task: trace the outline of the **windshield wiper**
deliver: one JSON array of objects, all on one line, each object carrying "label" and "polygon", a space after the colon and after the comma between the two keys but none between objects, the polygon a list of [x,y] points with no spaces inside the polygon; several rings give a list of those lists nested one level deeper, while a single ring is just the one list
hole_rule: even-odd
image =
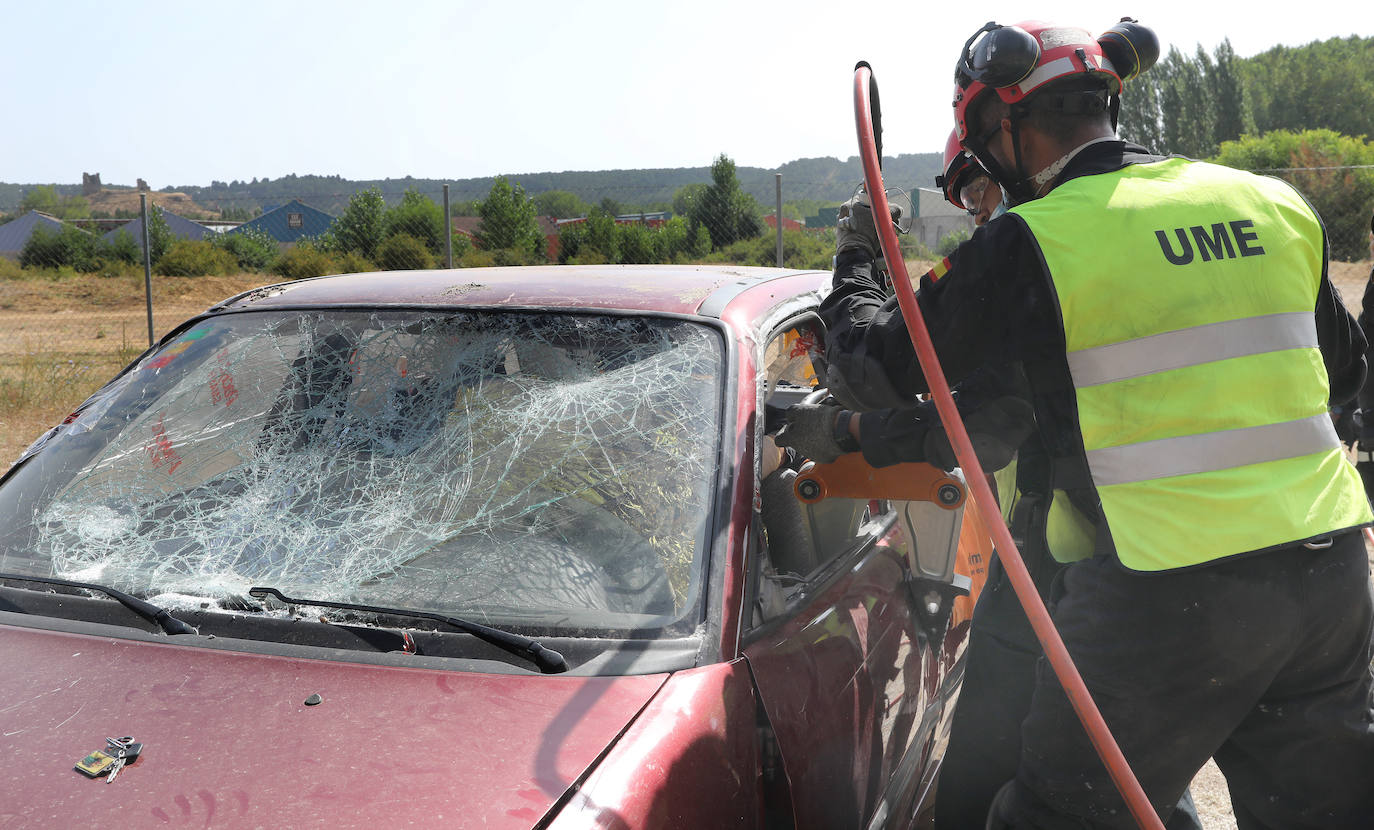
[{"label": "windshield wiper", "polygon": [[83,589],[106,594],[148,621],[157,623],[165,634],[197,634],[198,630],[185,622],[173,616],[166,610],[154,604],[113,588],[95,583],[82,582],[50,577],[43,577],[5,573],[0,573],[0,580],[12,580],[34,582]]},{"label": "windshield wiper", "polygon": [[559,652],[546,648],[533,639],[459,618],[418,610],[408,610],[330,601],[287,597],[275,588],[261,587],[251,587],[247,594],[257,597],[273,596],[285,604],[333,608],[385,615],[435,620],[468,633],[511,654],[524,657],[535,663],[542,673],[560,673],[566,671],[568,667],[565,659]]}]

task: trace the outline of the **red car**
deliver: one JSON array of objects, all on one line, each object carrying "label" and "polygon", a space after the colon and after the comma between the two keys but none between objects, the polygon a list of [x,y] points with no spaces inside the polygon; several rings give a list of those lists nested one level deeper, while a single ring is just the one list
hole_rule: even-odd
[{"label": "red car", "polygon": [[0,823],[9,828],[78,826],[624,828],[909,827],[924,821],[962,668],[970,574],[987,541],[965,514],[961,481],[920,464],[880,487],[843,463],[815,469],[777,450],[766,434],[765,403],[783,406],[811,392],[823,370],[817,308],[828,274],[751,268],[583,266],[360,274],[307,280],[248,291],[182,324],[36,443],[0,481],[0,709],[7,770],[0,778]]}]

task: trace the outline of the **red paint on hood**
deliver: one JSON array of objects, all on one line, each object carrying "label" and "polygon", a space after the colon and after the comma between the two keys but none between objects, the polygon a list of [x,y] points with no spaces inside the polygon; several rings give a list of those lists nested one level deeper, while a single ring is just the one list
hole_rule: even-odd
[{"label": "red paint on hood", "polygon": [[[487,674],[388,667],[260,655],[0,626],[0,743],[5,753],[5,772],[0,777],[0,826],[397,827],[468,826],[526,829],[536,822],[661,687],[666,675],[590,678]],[[105,746],[105,738],[131,734],[145,745],[141,756],[112,782],[87,778],[72,768],[85,755]],[[303,705],[313,693],[324,698],[318,706]]]}]

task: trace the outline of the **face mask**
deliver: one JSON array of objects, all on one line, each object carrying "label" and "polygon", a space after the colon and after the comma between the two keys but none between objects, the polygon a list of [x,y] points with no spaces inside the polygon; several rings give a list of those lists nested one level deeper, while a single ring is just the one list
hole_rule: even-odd
[{"label": "face mask", "polygon": [[989,221],[997,218],[1007,212],[1008,208],[1008,205],[1005,193],[998,205],[992,212]]}]

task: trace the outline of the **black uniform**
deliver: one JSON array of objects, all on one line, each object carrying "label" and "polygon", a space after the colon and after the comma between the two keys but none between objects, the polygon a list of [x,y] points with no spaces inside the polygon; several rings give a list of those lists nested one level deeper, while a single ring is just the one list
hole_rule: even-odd
[{"label": "black uniform", "polygon": [[[1361,422],[1356,449],[1357,453],[1357,467],[1363,480],[1367,495],[1374,505],[1374,380],[1367,378],[1358,395],[1358,407],[1361,413]],[[1374,268],[1372,268],[1362,299],[1361,311],[1358,321],[1363,331],[1368,335],[1374,325]],[[1366,361],[1374,361],[1374,343],[1371,343],[1366,353]],[[1374,232],[1374,221],[1372,224],[1371,232]]]},{"label": "black uniform", "polygon": [[[1113,733],[1157,811],[1167,816],[1197,770],[1212,755],[1228,778],[1240,828],[1372,827],[1374,818],[1374,714],[1370,707],[1370,643],[1374,620],[1364,548],[1359,532],[1340,533],[1321,551],[1296,543],[1187,569],[1158,573],[1129,572],[1118,563],[1087,472],[1054,288],[1029,231],[1013,213],[983,226],[949,258],[950,273],[942,279],[922,278],[918,302],[945,372],[956,382],[985,363],[1023,362],[1055,489],[1067,489],[1078,507],[1097,523],[1097,556],[1067,567],[1054,616],[1061,635]],[[1131,827],[1135,826],[1052,673],[1042,666],[1023,731],[1022,762],[1001,814],[1010,827]],[[900,406],[927,389],[895,301],[887,299],[859,254],[839,255],[833,292],[824,303],[830,383],[867,408]],[[1363,380],[1365,339],[1323,272],[1314,318],[1334,404],[1352,399]],[[1090,145],[1069,163],[1060,180],[1159,159],[1121,141]]]}]

